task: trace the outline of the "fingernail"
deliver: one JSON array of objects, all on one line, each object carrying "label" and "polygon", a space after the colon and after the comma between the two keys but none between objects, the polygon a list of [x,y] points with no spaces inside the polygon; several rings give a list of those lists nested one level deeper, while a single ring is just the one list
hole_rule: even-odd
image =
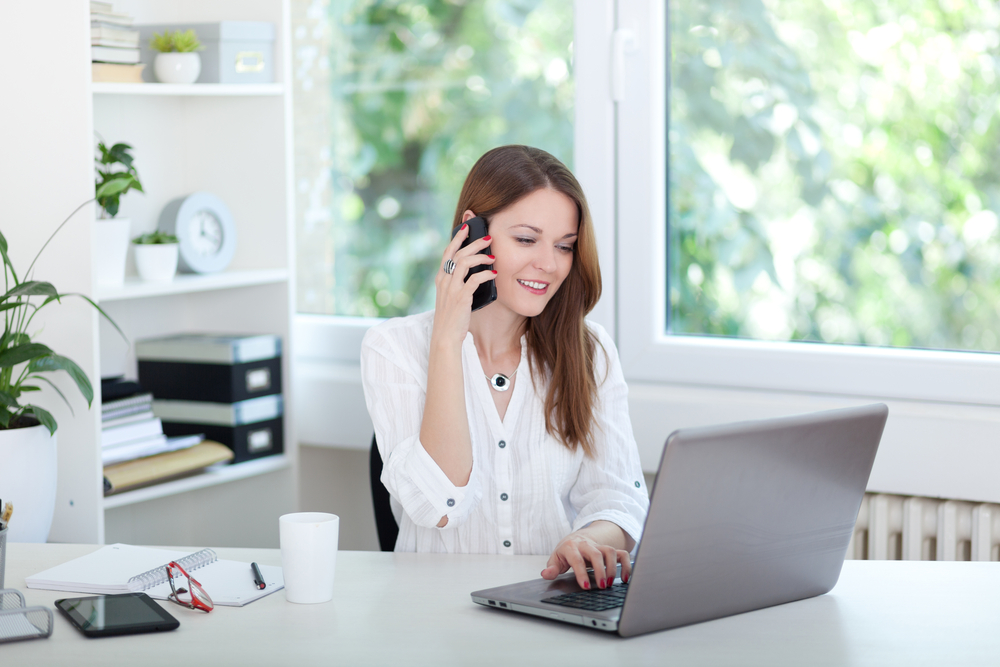
[{"label": "fingernail", "polygon": [[622,578],[623,583],[627,583],[629,578],[629,576],[627,575],[623,575]]},{"label": "fingernail", "polygon": [[601,589],[605,588],[605,579],[604,581],[603,579],[598,581],[598,587]]},{"label": "fingernail", "polygon": [[482,236],[483,240],[489,241],[490,239],[491,241],[491,236],[489,235],[487,235],[483,237]]},{"label": "fingernail", "polygon": [[466,223],[463,223],[461,230],[465,230],[468,226]]},{"label": "fingernail", "polygon": [[583,585],[583,588],[588,590],[590,589],[590,585],[589,581],[585,581]]},{"label": "fingernail", "polygon": [[487,257],[491,259],[491,260],[496,258],[495,257],[494,255],[487,255]]},{"label": "fingernail", "polygon": [[496,270],[492,270],[493,275],[494,274],[497,274],[497,271]]},{"label": "fingernail", "polygon": [[606,584],[607,587],[611,587],[613,584],[613,578],[608,578]]}]

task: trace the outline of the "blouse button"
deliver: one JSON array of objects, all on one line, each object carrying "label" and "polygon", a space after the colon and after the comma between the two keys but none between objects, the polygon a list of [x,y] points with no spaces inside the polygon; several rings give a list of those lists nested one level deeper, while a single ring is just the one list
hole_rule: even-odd
[{"label": "blouse button", "polygon": [[504,440],[500,440],[498,444],[501,449],[506,447],[506,443]]},{"label": "blouse button", "polygon": [[450,507],[452,507],[456,504],[455,503],[454,499],[449,499],[447,501],[447,505]]},{"label": "blouse button", "polygon": [[637,488],[641,488],[640,482],[639,481],[635,481],[635,487]]},{"label": "blouse button", "polygon": [[508,494],[506,493],[502,493],[500,497],[502,501],[507,501],[508,499]]},{"label": "blouse button", "polygon": [[507,548],[509,548],[511,547],[511,543],[508,539],[503,542],[503,546]]}]

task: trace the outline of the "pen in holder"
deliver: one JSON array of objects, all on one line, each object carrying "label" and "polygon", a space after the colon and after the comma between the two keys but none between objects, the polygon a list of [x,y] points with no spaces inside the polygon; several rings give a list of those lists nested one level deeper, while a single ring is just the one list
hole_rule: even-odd
[{"label": "pen in holder", "polygon": [[0,589],[4,588],[5,577],[6,543],[8,528],[0,529]]}]

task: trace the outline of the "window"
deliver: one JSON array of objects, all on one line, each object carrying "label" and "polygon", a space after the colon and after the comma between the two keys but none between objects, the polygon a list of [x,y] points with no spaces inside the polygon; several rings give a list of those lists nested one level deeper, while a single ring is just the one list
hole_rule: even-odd
[{"label": "window", "polygon": [[[632,380],[996,404],[997,355],[893,348],[915,346],[975,350],[996,349],[998,268],[996,217],[1000,191],[991,182],[997,162],[993,50],[999,14],[992,4],[964,3],[960,7],[886,2],[670,3],[670,23],[662,2],[618,5],[618,29],[635,37],[622,69],[627,93],[618,106],[618,333],[625,374]],[[862,345],[788,343],[793,340]],[[667,58],[667,25],[673,42]]]},{"label": "window", "polygon": [[711,334],[775,340],[804,340],[868,345],[980,350],[1000,350],[1000,279],[999,188],[997,49],[1000,44],[1000,7],[992,2],[950,3],[853,0],[734,2],[705,0],[670,3],[669,176],[669,330],[676,333]]},{"label": "window", "polygon": [[293,9],[298,253],[298,308],[300,312],[358,317],[391,317],[433,308],[433,274],[438,268],[463,180],[479,155],[496,146],[515,142],[539,146],[572,166],[573,146],[572,4],[557,0],[523,2],[514,0],[322,1],[294,0]]}]

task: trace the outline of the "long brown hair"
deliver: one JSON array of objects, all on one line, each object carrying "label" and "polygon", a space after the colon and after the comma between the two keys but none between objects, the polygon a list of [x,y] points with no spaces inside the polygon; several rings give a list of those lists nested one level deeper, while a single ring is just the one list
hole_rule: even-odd
[{"label": "long brown hair", "polygon": [[550,378],[545,400],[546,430],[571,450],[581,447],[588,456],[594,456],[594,409],[597,398],[597,380],[595,376],[595,354],[599,344],[594,334],[587,329],[584,319],[600,298],[602,287],[593,223],[582,188],[570,170],[552,155],[540,149],[518,145],[508,145],[490,150],[479,159],[468,175],[458,201],[453,226],[461,224],[464,211],[470,210],[489,221],[490,217],[537,190],[547,188],[560,192],[575,202],[578,213],[578,232],[570,273],[540,315],[527,319],[525,332],[528,348],[528,356],[533,375],[538,368]]}]

